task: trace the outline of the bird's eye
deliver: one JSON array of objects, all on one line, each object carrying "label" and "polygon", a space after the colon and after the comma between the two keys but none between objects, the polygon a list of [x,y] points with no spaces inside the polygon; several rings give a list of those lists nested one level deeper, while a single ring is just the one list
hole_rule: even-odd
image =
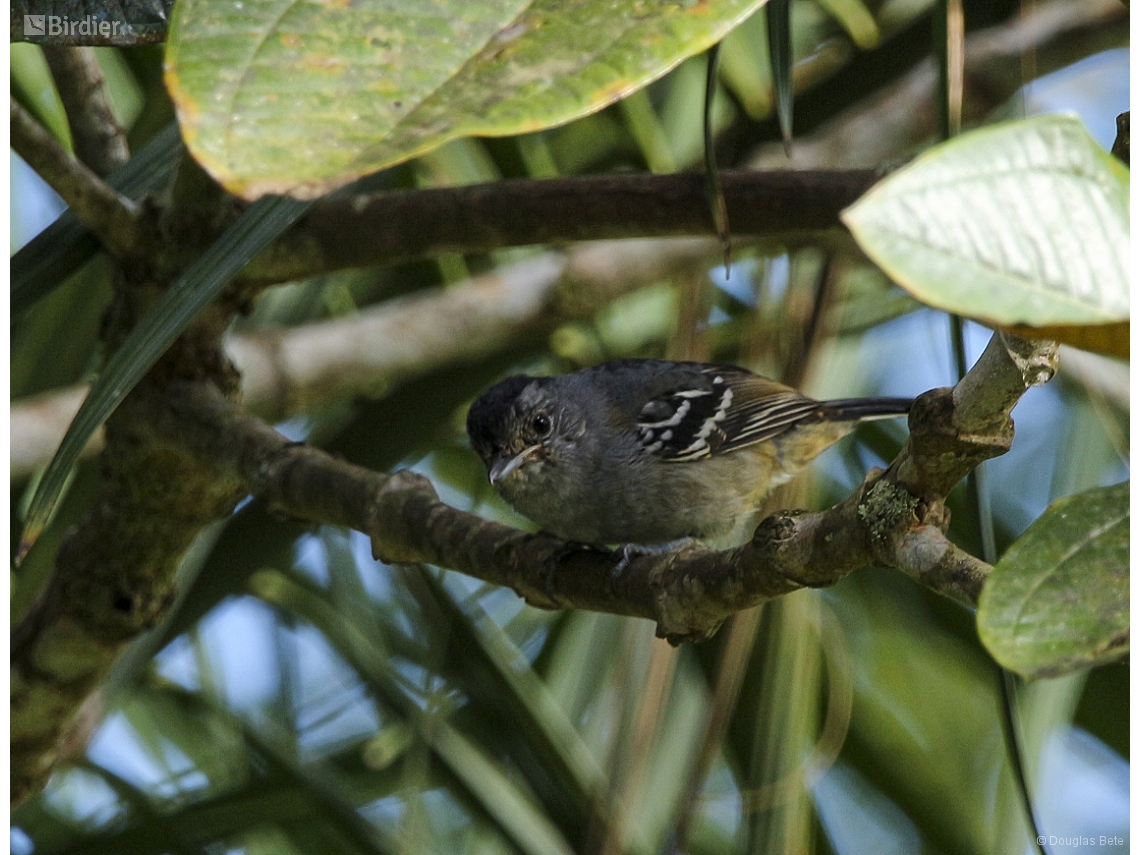
[{"label": "bird's eye", "polygon": [[538,413],[532,418],[531,427],[537,438],[542,439],[549,435],[552,425],[550,417],[545,413]]}]

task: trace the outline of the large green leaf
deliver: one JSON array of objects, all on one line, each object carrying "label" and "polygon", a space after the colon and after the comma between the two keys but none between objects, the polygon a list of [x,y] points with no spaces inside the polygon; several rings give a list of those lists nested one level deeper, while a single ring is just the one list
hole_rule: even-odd
[{"label": "large green leaf", "polygon": [[475,135],[499,136],[531,132],[589,114],[629,94],[718,40],[765,0],[580,0],[409,0],[399,3],[371,0],[319,4],[280,0],[247,0],[240,4],[210,0],[183,0],[175,8],[167,45],[166,76],[187,144],[196,158],[227,188],[251,199],[269,192],[314,197],[366,174],[425,152],[453,138]]},{"label": "large green leaf", "polygon": [[1056,325],[1109,323],[1129,317],[1128,243],[1129,229],[1129,174],[1126,168],[1102,149],[1074,117],[1050,116],[998,125],[963,135],[934,149],[879,184],[841,215],[863,249],[888,274],[920,300],[938,308],[1000,324]]},{"label": "large green leaf", "polygon": [[1055,502],[1009,549],[995,567],[983,591],[977,615],[979,635],[998,663],[1025,676],[1052,676],[1120,659],[1129,649],[1129,481],[1114,486],[1086,491]]}]

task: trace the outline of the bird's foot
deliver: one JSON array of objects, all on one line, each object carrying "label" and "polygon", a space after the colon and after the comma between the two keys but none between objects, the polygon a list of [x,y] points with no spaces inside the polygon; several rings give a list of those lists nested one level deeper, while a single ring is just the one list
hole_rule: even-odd
[{"label": "bird's foot", "polygon": [[638,556],[649,555],[661,555],[675,550],[692,543],[694,539],[690,537],[684,537],[658,544],[626,544],[621,548],[622,558],[610,572],[607,585],[607,590],[612,596],[615,592],[614,586],[633,558]]}]

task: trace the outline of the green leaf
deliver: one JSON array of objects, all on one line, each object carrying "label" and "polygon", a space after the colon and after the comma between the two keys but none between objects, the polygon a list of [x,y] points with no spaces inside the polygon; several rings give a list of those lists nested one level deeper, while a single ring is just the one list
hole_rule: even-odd
[{"label": "green leaf", "polygon": [[880,33],[875,19],[866,5],[858,0],[820,0],[820,4],[841,24],[859,48],[866,50],[873,48],[879,43]]},{"label": "green leaf", "polygon": [[1128,244],[1129,226],[1129,170],[1102,149],[1074,117],[1049,116],[999,125],[968,133],[935,148],[876,186],[841,216],[862,248],[889,275],[921,301],[936,307],[996,324],[1092,324],[1125,320],[1129,314]]},{"label": "green leaf", "polygon": [[715,44],[706,53],[706,87],[703,114],[704,162],[705,168],[705,193],[716,232],[723,249],[724,263],[727,278],[731,265],[731,240],[727,209],[716,161],[713,109],[717,87],[717,70],[720,51],[720,44]]},{"label": "green leaf", "polygon": [[71,136],[66,114],[41,49],[38,45],[24,43],[13,43],[10,47],[10,86],[13,94],[70,152],[71,148]]},{"label": "green leaf", "polygon": [[251,205],[194,264],[184,272],[126,338],[121,347],[110,357],[77,413],[44,475],[30,504],[17,556],[19,562],[38,538],[52,515],[72,467],[92,433],[101,425],[161,355],[202,309],[212,301],[246,263],[291,225],[307,210],[309,204],[279,197],[267,197]]},{"label": "green leaf", "polygon": [[977,617],[980,638],[996,660],[1004,666],[1027,677],[1054,676],[1123,658],[1129,647],[1129,481],[1112,486],[1086,491],[1055,502],[1009,549],[996,566],[981,595]]},{"label": "green leaf", "polygon": [[571,851],[564,838],[525,785],[511,778],[485,750],[446,721],[442,713],[421,711],[402,691],[402,678],[393,665],[394,659],[373,641],[375,634],[356,622],[348,621],[323,597],[285,575],[272,570],[262,570],[252,575],[250,589],[260,598],[280,608],[286,608],[313,623],[336,649],[356,668],[374,691],[430,744],[435,755],[463,786],[467,795],[486,812],[521,851],[530,855],[561,855]]},{"label": "green leaf", "polygon": [[532,855],[570,855],[573,851],[554,823],[534,797],[510,776],[502,765],[473,741],[444,722],[439,722],[431,736],[433,748],[450,769],[473,793],[477,793],[481,804],[522,852]]},{"label": "green leaf", "polygon": [[186,0],[175,7],[167,43],[166,78],[190,152],[228,189],[251,199],[267,192],[315,197],[359,177],[426,152],[462,135],[504,136],[532,132],[590,114],[641,88],[690,56],[706,49],[762,4],[764,0],[641,0],[634,2],[543,0],[455,0],[313,4],[278,0],[246,0],[241,5],[215,0]]},{"label": "green leaf", "polygon": [[793,53],[791,27],[791,7],[790,0],[772,0],[765,10],[766,14],[771,78],[776,95],[777,114],[785,151],[789,151],[793,134],[793,121],[794,87],[792,74],[793,70]]}]

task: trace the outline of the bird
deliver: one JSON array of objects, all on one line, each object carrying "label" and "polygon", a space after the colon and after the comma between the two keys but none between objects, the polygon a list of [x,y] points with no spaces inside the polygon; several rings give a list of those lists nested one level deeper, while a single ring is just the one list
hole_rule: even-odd
[{"label": "bird", "polygon": [[491,485],[511,507],[546,531],[566,540],[601,547],[620,545],[642,552],[664,551],[694,539],[721,550],[751,539],[763,499],[862,421],[906,415],[914,399],[890,397],[867,397],[820,401],[736,365],[648,359],[619,359],[557,376],[513,375],[492,386],[470,405],[466,427],[472,448],[483,461]]}]

